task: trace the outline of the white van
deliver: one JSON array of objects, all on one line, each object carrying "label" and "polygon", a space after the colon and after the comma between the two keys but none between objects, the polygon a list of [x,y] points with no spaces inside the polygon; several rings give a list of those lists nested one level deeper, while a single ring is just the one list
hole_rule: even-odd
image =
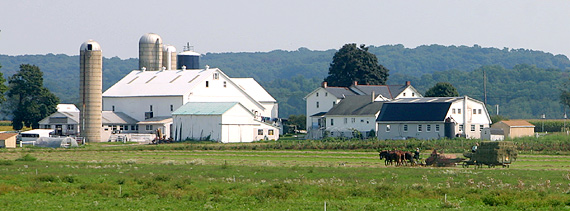
[{"label": "white van", "polygon": [[54,130],[52,129],[35,129],[29,131],[21,132],[19,137],[21,145],[22,144],[32,144],[36,141],[41,137],[50,137],[50,134],[54,132]]}]

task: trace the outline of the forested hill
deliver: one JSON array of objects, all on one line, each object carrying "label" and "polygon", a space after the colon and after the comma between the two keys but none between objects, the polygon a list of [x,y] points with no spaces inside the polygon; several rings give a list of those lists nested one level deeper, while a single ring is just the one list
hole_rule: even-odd
[{"label": "forested hill", "polygon": [[[501,114],[513,118],[531,118],[543,113],[562,113],[562,108],[558,102],[559,87],[568,80],[566,73],[570,68],[570,60],[565,56],[524,49],[505,49],[459,46],[444,46],[438,45],[422,46],[412,49],[406,48],[402,45],[387,45],[378,47],[370,46],[369,51],[377,55],[379,62],[390,70],[388,84],[402,84],[408,79],[422,93],[437,82],[444,81],[452,83],[458,90],[461,95],[469,95],[483,101],[482,70],[487,69],[488,85],[488,97],[489,109],[499,104]],[[277,50],[269,52],[245,53],[209,53],[202,56],[201,66],[207,65],[220,68],[231,77],[253,77],[278,100],[281,118],[294,114],[305,114],[304,96],[316,88],[327,75],[329,65],[336,50],[314,51],[304,48],[294,51]],[[7,78],[17,71],[20,64],[35,64],[44,72],[44,82],[47,88],[56,94],[63,103],[78,103],[79,69],[79,57],[75,56],[47,54],[41,55],[8,56],[0,55],[1,72]],[[103,84],[105,90],[132,70],[138,68],[138,60],[113,58],[103,59]]]}]

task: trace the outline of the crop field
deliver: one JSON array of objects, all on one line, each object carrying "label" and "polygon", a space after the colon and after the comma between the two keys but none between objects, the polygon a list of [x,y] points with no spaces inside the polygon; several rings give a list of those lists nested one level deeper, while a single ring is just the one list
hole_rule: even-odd
[{"label": "crop field", "polygon": [[[430,167],[408,166],[400,167],[386,166],[378,158],[378,152],[371,150],[198,150],[187,150],[187,143],[157,146],[111,145],[90,145],[75,149],[54,149],[24,148],[0,150],[0,206],[2,210],[325,210],[353,210],[409,210],[458,209],[477,210],[483,209],[502,210],[570,209],[570,155],[523,154],[508,168],[496,168]],[[423,158],[427,157],[430,152],[424,151]]]}]

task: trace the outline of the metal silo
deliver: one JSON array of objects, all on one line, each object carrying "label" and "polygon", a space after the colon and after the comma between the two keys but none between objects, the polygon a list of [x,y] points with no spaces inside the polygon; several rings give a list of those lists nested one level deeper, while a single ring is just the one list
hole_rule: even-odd
[{"label": "metal silo", "polygon": [[200,54],[196,52],[194,52],[192,47],[188,44],[184,47],[184,52],[178,54],[178,61],[177,69],[182,69],[183,65],[184,66],[188,69],[199,69],[200,67],[199,62]]},{"label": "metal silo", "polygon": [[177,64],[177,54],[176,49],[174,46],[170,45],[164,45],[163,48],[163,54],[162,52],[163,57],[162,62],[162,66],[166,67],[167,70],[176,70]]},{"label": "metal silo", "polygon": [[140,38],[139,43],[139,69],[145,68],[150,71],[154,71],[161,70],[163,65],[162,64],[162,49],[163,51],[162,43],[162,39],[159,35],[152,33],[147,33]]},{"label": "metal silo", "polygon": [[81,101],[80,116],[80,135],[88,142],[101,142],[102,116],[102,53],[100,45],[96,42],[92,40],[83,43],[80,48],[80,97]]}]

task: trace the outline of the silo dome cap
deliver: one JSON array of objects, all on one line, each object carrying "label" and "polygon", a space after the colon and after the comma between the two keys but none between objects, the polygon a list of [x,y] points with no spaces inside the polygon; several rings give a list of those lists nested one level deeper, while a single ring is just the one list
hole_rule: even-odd
[{"label": "silo dome cap", "polygon": [[174,46],[170,45],[163,45],[163,51],[172,52],[176,52],[176,48]]},{"label": "silo dome cap", "polygon": [[193,51],[185,51],[180,53],[177,55],[181,55],[196,56],[201,56],[201,54]]},{"label": "silo dome cap", "polygon": [[162,44],[162,39],[158,34],[152,33],[146,33],[140,38],[139,43],[140,44],[155,44],[158,39],[160,41],[158,42]]},{"label": "silo dome cap", "polygon": [[[101,48],[98,42],[92,40],[88,40],[81,45],[80,50],[80,51],[93,50],[100,51],[101,49]],[[89,50],[88,46],[91,45],[91,47]]]}]

